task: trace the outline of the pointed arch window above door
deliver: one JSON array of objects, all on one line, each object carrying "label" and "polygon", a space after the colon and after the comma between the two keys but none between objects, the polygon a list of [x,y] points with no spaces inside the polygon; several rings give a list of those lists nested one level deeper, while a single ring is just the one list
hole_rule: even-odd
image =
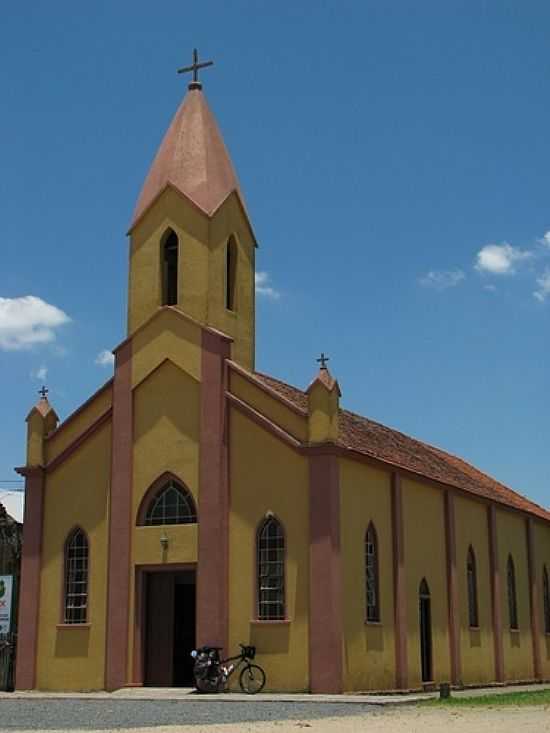
[{"label": "pointed arch window above door", "polygon": [[197,522],[197,515],[194,501],[190,492],[173,479],[169,479],[154,495],[148,505],[143,524],[147,526],[177,524],[189,524]]}]

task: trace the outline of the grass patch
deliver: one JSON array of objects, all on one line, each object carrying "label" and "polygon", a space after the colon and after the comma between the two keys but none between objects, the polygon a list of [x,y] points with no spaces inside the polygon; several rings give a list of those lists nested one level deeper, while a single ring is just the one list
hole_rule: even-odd
[{"label": "grass patch", "polygon": [[550,705],[550,690],[537,690],[539,691],[519,692],[514,692],[498,694],[489,694],[473,697],[465,697],[453,695],[450,699],[444,700],[437,699],[429,700],[419,703],[424,706],[441,707],[455,706],[468,707],[507,706],[533,706]]}]

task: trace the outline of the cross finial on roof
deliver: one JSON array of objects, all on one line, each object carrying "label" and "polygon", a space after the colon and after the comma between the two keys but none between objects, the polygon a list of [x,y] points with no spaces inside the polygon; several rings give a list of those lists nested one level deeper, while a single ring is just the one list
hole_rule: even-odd
[{"label": "cross finial on roof", "polygon": [[329,357],[325,356],[324,352],[322,352],[320,358],[317,359],[317,362],[321,364],[321,369],[326,370],[327,368],[326,363],[330,360]]},{"label": "cross finial on roof", "polygon": [[41,395],[42,399],[46,399],[48,394],[49,390],[43,385],[41,389],[38,392],[39,395]]},{"label": "cross finial on roof", "polygon": [[214,61],[199,62],[198,57],[198,53],[197,49],[193,49],[193,61],[192,65],[178,69],[177,72],[178,74],[182,73],[193,72],[193,79],[189,85],[189,89],[201,89],[202,85],[198,79],[198,70],[202,68],[208,67],[213,65]]}]

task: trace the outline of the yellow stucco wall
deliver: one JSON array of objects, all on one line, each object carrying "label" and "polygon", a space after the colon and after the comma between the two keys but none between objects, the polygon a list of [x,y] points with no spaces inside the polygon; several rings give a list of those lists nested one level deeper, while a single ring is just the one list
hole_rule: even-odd
[{"label": "yellow stucco wall", "polygon": [[[230,599],[229,614],[229,642],[231,650],[238,649],[238,643],[257,645],[259,663],[264,667],[267,675],[267,688],[271,690],[303,691],[309,688],[308,661],[309,535],[308,494],[309,473],[307,460],[232,408],[230,416],[230,464],[231,492],[229,572]],[[256,537],[257,529],[268,511],[273,512],[283,524],[286,535],[286,607],[289,623],[255,621]]]},{"label": "yellow stucco wall", "polygon": [[[531,679],[534,675],[533,669],[532,640],[530,626],[529,588],[525,517],[511,511],[497,510],[498,553],[501,582],[501,594],[503,629],[504,670],[506,679]],[[516,584],[519,631],[510,631],[510,624],[507,582],[507,566],[509,553],[514,560]]]},{"label": "yellow stucco wall", "polygon": [[112,388],[110,385],[103,389],[80,408],[76,414],[67,421],[66,425],[62,424],[45,442],[46,461],[48,462],[52,460],[56,457],[64,450],[110,408],[112,404]]},{"label": "yellow stucco wall", "polygon": [[157,315],[134,335],[132,345],[132,387],[136,387],[155,369],[168,359],[192,377],[198,382],[201,377],[201,329],[199,325],[183,317],[170,307],[157,311]]},{"label": "yellow stucco wall", "polygon": [[178,237],[180,243],[178,276],[181,309],[202,323],[206,322],[207,309],[206,296],[208,288],[209,232],[209,219],[187,200],[172,189],[166,189],[133,230],[131,235],[128,316],[128,329],[130,334],[151,316],[161,302],[161,260],[160,241],[168,228],[172,228]]},{"label": "yellow stucco wall", "polygon": [[329,391],[319,380],[316,380],[310,389],[308,395],[308,410],[309,414],[308,427],[308,433],[309,441],[313,443],[319,443],[327,441],[336,441],[338,438],[339,420],[339,393],[336,387]]},{"label": "yellow stucco wall", "polygon": [[434,681],[448,681],[450,677],[450,653],[449,649],[444,520],[444,496],[442,490],[423,485],[417,482],[403,480],[404,543],[405,551],[407,598],[409,685],[415,687],[421,684],[420,644],[419,635],[419,588],[422,578],[426,577],[431,595],[433,662],[433,673]]},{"label": "yellow stucco wall", "polygon": [[263,415],[267,417],[297,439],[306,441],[308,434],[306,416],[298,414],[276,398],[271,396],[263,390],[235,371],[230,371],[230,388],[231,392]]},{"label": "yellow stucco wall", "polygon": [[[460,635],[462,666],[462,681],[466,684],[471,684],[489,682],[495,680],[494,653],[494,646],[492,628],[492,612],[487,509],[485,505],[457,494],[455,501],[456,546],[460,628]],[[469,628],[467,569],[467,556],[470,545],[474,549],[476,564],[479,628],[474,630]]]},{"label": "yellow stucco wall", "polygon": [[[111,429],[108,423],[90,437],[83,446],[53,472],[47,475],[45,493],[43,546],[39,616],[37,683],[39,689],[75,690],[102,689],[104,682],[108,533],[108,494],[110,477]],[[89,541],[89,605],[88,614],[89,628],[57,628],[62,620],[62,593],[64,573],[64,547],[68,534],[77,524],[87,533]]]},{"label": "yellow stucco wall", "polygon": [[539,639],[539,643],[542,671],[542,675],[544,679],[550,679],[550,633],[546,633],[545,626],[543,596],[543,569],[545,565],[550,575],[550,525],[539,522],[535,522],[535,552],[537,564],[536,569],[537,577],[538,599],[538,611],[540,631]]},{"label": "yellow stucco wall", "polygon": [[[236,195],[232,193],[213,216],[210,228],[210,252],[208,314],[207,324],[233,336],[232,355],[233,359],[250,370],[254,370],[255,340],[255,285],[254,281],[255,263],[255,246],[250,229]],[[233,233],[238,252],[236,282],[235,307],[234,312],[226,310],[226,248],[228,237]]]},{"label": "yellow stucco wall", "polygon": [[[200,419],[200,385],[188,374],[169,361],[165,361],[134,390],[134,460],[132,517],[133,521],[130,600],[129,656],[128,674],[130,679],[133,662],[134,574],[135,565],[167,563],[195,563],[197,559],[197,525],[176,525],[160,527],[136,527],[137,514],[143,497],[150,485],[167,470],[176,475],[192,494],[199,509],[199,441]],[[168,539],[168,547],[164,552],[159,539],[163,533]]]},{"label": "yellow stucco wall", "polygon": [[[254,329],[255,307],[254,282],[254,245],[250,231],[236,196],[231,194],[211,220],[171,188],[165,190],[132,232],[130,250],[130,265],[128,327],[130,335],[151,316],[161,304],[161,240],[169,227],[177,234],[180,243],[178,265],[179,299],[176,307],[199,322],[222,331],[234,338],[232,357],[248,369],[254,369]],[[238,251],[237,272],[236,309],[229,312],[225,307],[226,244],[230,235],[234,235]]]},{"label": "yellow stucco wall", "polygon": [[[340,460],[341,511],[341,542],[343,581],[344,633],[344,690],[390,689],[395,686],[394,608],[393,601],[393,566],[390,474],[356,462]],[[371,520],[376,528],[378,543],[380,610],[381,618],[379,624],[366,622],[365,534]]]}]

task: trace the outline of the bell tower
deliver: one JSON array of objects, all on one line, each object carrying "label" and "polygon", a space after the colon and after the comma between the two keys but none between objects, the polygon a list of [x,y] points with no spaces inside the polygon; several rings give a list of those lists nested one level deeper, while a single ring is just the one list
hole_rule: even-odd
[{"label": "bell tower", "polygon": [[256,242],[237,177],[222,137],[198,79],[198,70],[213,63],[199,63],[195,52],[193,65],[179,71],[193,71],[193,80],[164,137],[145,180],[135,208],[130,229],[130,260],[128,314],[128,336],[162,307],[172,307],[180,310],[201,324],[217,329],[232,337],[232,358],[250,371],[254,369],[255,315],[255,254]]}]

